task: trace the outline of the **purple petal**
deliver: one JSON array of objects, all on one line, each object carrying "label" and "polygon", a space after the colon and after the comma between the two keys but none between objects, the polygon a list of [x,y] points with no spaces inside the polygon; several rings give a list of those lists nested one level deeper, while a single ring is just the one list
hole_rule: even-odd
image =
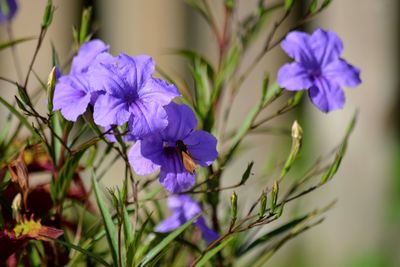
[{"label": "purple petal", "polygon": [[125,78],[129,84],[133,87],[139,88],[143,86],[147,80],[151,79],[153,73],[155,68],[155,65],[153,60],[150,56],[146,55],[142,55],[133,57],[131,57],[123,53],[121,53],[118,57],[119,68],[126,70]]},{"label": "purple petal", "polygon": [[0,3],[0,23],[5,23],[3,22],[11,21],[15,15],[18,9],[18,8],[17,4],[15,0],[1,0]]},{"label": "purple petal", "polygon": [[167,113],[168,119],[168,126],[162,131],[162,135],[164,140],[170,140],[174,141],[179,140],[183,140],[197,125],[197,120],[192,110],[188,106],[181,104],[177,104],[172,102],[164,107]]},{"label": "purple petal", "polygon": [[118,125],[120,126],[129,120],[129,118],[131,115],[128,110],[127,104],[120,99],[111,96],[107,94],[103,95],[100,95],[97,100],[94,106],[94,111],[93,115],[95,123],[101,126],[106,127],[112,125]]},{"label": "purple petal", "polygon": [[190,189],[195,183],[195,175],[191,174],[192,173],[187,172],[183,165],[182,161],[177,153],[169,153],[165,157],[163,164],[161,167],[160,176],[160,182],[169,192],[174,193],[179,193]]},{"label": "purple petal", "polygon": [[293,31],[288,33],[284,40],[282,41],[281,46],[284,51],[292,58],[297,62],[301,63],[306,67],[310,66],[314,66],[316,63],[315,57],[312,49],[309,44],[310,35],[306,33],[298,31]]},{"label": "purple petal", "polygon": [[310,40],[310,44],[314,52],[315,56],[321,67],[323,67],[330,63],[330,62],[335,61],[339,58],[343,50],[343,45],[341,40],[336,33],[329,31],[325,31],[321,29],[317,29],[311,36]]},{"label": "purple petal", "polygon": [[292,62],[294,63],[286,64],[281,67],[278,73],[278,84],[282,87],[288,90],[298,90],[309,89],[313,83],[312,82],[311,77],[309,73],[309,70],[305,68],[297,62]]},{"label": "purple petal", "polygon": [[154,172],[160,168],[160,162],[162,162],[162,157],[163,149],[161,139],[158,143],[155,139],[148,141],[149,140],[138,141],[133,145],[129,152],[128,157],[130,164],[135,172],[139,175],[148,175]]},{"label": "purple petal", "polygon": [[155,231],[158,232],[163,233],[172,231],[176,229],[185,223],[184,219],[181,213],[172,213],[174,214],[156,226]]},{"label": "purple petal", "polygon": [[195,131],[189,134],[183,141],[187,148],[190,155],[194,161],[204,167],[210,165],[218,157],[218,153],[216,149],[217,142],[216,138],[212,135],[205,131],[199,130],[200,131]]},{"label": "purple petal", "polygon": [[198,203],[190,197],[186,195],[182,195],[180,196],[179,196],[182,203],[182,210],[183,210],[186,221],[190,220],[197,215],[202,212],[202,210],[199,204],[200,203]]},{"label": "purple petal", "polygon": [[345,102],[345,96],[343,90],[336,84],[322,77],[315,80],[315,85],[311,87],[309,91],[309,95],[312,101],[320,110],[324,112],[328,112],[339,109],[343,107]]},{"label": "purple petal", "polygon": [[332,62],[326,66],[323,70],[323,75],[329,80],[342,86],[354,87],[358,86],[361,82],[360,75],[360,70],[357,68],[349,64],[345,60],[341,59]]},{"label": "purple petal", "polygon": [[195,224],[200,230],[202,234],[203,239],[206,241],[207,245],[208,245],[214,241],[219,238],[219,234],[207,226],[205,221],[203,217],[202,216],[197,219]]},{"label": "purple petal", "polygon": [[136,101],[131,104],[130,111],[132,115],[129,121],[129,128],[132,134],[136,136],[141,138],[147,135],[158,132],[166,127],[168,123],[166,111],[159,104],[155,102],[151,102],[145,103],[141,101]]},{"label": "purple petal", "polygon": [[79,49],[78,53],[74,58],[72,62],[71,70],[71,74],[77,74],[86,72],[97,56],[102,53],[107,52],[108,52],[109,48],[109,45],[107,45],[102,41],[98,39],[95,39],[90,41],[83,44]]},{"label": "purple petal", "polygon": [[68,120],[72,121],[76,121],[77,117],[85,112],[90,101],[91,97],[89,86],[87,82],[86,75],[69,75],[67,76],[61,77],[59,81],[56,86],[54,94],[53,102],[54,110],[61,110],[62,115]]},{"label": "purple petal", "polygon": [[160,105],[165,105],[169,104],[174,97],[180,96],[180,94],[174,84],[169,84],[163,80],[159,79],[153,79],[153,78],[148,80],[144,86],[140,89],[138,93],[141,99],[145,101],[153,101],[156,99],[158,103],[162,104]]}]

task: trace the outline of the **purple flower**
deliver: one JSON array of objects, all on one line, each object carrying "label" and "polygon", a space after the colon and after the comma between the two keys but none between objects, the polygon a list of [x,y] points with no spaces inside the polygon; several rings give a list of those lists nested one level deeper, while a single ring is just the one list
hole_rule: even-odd
[{"label": "purple flower", "polygon": [[15,0],[0,0],[0,23],[3,23],[8,22],[12,20],[16,13],[18,8],[17,4]]},{"label": "purple flower", "polygon": [[[168,206],[172,211],[172,215],[168,218],[157,225],[155,231],[163,233],[173,231],[194,217],[202,212],[202,210],[199,204],[187,195],[181,195],[177,196],[172,196],[168,198]],[[218,233],[217,233],[208,227],[203,216],[199,216],[194,222],[194,225],[198,227],[202,234],[203,239],[209,244],[215,240],[219,237]]]},{"label": "purple flower", "polygon": [[355,87],[361,83],[359,69],[349,64],[339,56],[343,50],[342,40],[333,32],[317,29],[312,35],[302,32],[296,31],[290,32],[282,42],[281,46],[288,55],[295,60],[293,63],[286,64],[279,70],[278,77],[278,82],[280,86],[289,90],[299,90],[308,89],[311,100],[321,111],[328,112],[342,108],[345,102],[345,96],[341,86]]},{"label": "purple flower", "polygon": [[106,53],[110,47],[100,40],[92,40],[82,45],[79,50],[77,55],[74,57],[69,75],[63,76],[59,79],[55,89],[53,101],[54,110],[60,110],[62,114],[67,120],[76,121],[79,115],[83,114],[86,110],[89,103],[94,103],[95,100],[99,93],[93,90],[89,83],[88,69],[90,65],[94,63],[95,59],[99,54]]},{"label": "purple flower", "polygon": [[197,125],[197,120],[192,110],[187,105],[180,105],[172,102],[165,107],[168,117],[168,125],[163,131],[136,142],[129,152],[129,161],[135,172],[140,175],[148,175],[160,168],[160,181],[167,190],[174,193],[182,192],[191,188],[195,183],[195,176],[194,171],[189,169],[187,165],[184,165],[184,157],[193,163],[202,166],[208,166],[217,158],[218,154],[216,147],[217,141],[215,137],[204,131],[194,129]]},{"label": "purple flower", "polygon": [[163,106],[168,104],[175,97],[180,95],[176,87],[161,80],[152,77],[155,67],[154,62],[151,57],[145,55],[132,57],[121,53],[118,57],[113,57],[108,54],[103,54],[97,57],[97,62],[89,71],[91,74],[91,84],[95,90],[103,90],[107,93],[99,96],[94,106],[94,121],[99,125],[105,127],[112,125],[116,125],[120,126],[127,122],[131,133],[138,138],[140,138],[160,130],[166,127],[168,122],[166,113]]}]

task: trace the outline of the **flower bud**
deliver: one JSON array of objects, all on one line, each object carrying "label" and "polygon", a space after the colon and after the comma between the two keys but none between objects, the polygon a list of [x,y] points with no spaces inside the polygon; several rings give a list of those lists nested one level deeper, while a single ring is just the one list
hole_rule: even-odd
[{"label": "flower bud", "polygon": [[231,216],[232,224],[236,221],[237,217],[237,194],[234,192],[233,191],[230,198],[231,206]]},{"label": "flower bud", "polygon": [[48,77],[47,86],[48,104],[48,112],[51,113],[53,109],[53,99],[55,87],[56,81],[56,67],[54,66],[51,71]]},{"label": "flower bud", "polygon": [[279,185],[277,181],[275,179],[275,181],[272,188],[272,194],[270,206],[270,213],[274,213],[276,207],[278,196],[279,189]]},{"label": "flower bud", "polygon": [[262,192],[262,194],[260,199],[259,214],[258,212],[259,218],[262,218],[265,214],[267,202],[267,194],[266,192]]}]

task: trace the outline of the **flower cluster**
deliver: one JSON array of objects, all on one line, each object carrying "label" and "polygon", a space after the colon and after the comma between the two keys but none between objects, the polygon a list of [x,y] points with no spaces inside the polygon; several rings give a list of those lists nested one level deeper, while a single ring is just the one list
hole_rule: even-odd
[{"label": "flower cluster", "polygon": [[[109,46],[99,40],[93,40],[82,45],[73,60],[70,72],[59,79],[55,89],[53,101],[54,110],[60,110],[61,114],[68,120],[75,121],[85,112],[93,110],[93,120],[98,125],[112,131],[117,126],[125,126],[128,132],[125,136],[125,141],[135,141],[128,155],[130,164],[135,172],[140,175],[148,175],[160,169],[160,182],[170,193],[181,193],[193,187],[195,183],[195,170],[198,166],[207,167],[219,156],[216,149],[217,139],[206,131],[196,130],[197,119],[190,107],[172,102],[173,98],[181,96],[175,86],[153,76],[155,65],[151,57],[144,55],[132,57],[122,53],[115,57],[108,53]],[[203,230],[207,228],[203,218],[199,218],[195,223]],[[182,223],[194,217],[185,213],[178,222]],[[190,205],[196,206],[196,214],[201,211],[200,206],[188,197]],[[210,234],[206,234],[208,242],[213,239]],[[108,136],[111,141],[116,139],[112,136]],[[183,201],[187,198],[176,198]]]},{"label": "flower cluster", "polygon": [[329,112],[343,107],[345,102],[345,96],[341,86],[355,87],[361,83],[359,69],[349,64],[343,59],[340,56],[343,50],[343,44],[339,37],[333,32],[317,29],[312,35],[302,32],[296,31],[290,32],[282,42],[281,45],[283,49],[289,56],[295,60],[293,63],[286,64],[279,70],[278,77],[278,82],[280,86],[288,90],[294,91],[308,89],[310,98],[314,105],[324,112]]}]

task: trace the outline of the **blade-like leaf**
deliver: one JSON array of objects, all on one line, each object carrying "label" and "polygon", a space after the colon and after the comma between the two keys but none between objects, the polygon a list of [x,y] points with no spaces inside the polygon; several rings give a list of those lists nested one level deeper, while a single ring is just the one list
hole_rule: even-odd
[{"label": "blade-like leaf", "polygon": [[114,264],[115,266],[118,262],[118,246],[117,231],[113,222],[111,215],[108,210],[105,204],[100,191],[99,185],[95,176],[96,175],[93,175],[92,180],[93,189],[96,197],[97,204],[101,214],[106,232],[106,235],[109,246],[109,248],[111,251],[112,256]]},{"label": "blade-like leaf", "polygon": [[231,242],[235,239],[233,238],[235,237],[231,236],[212,249],[210,250],[199,258],[198,261],[195,266],[198,267],[204,266],[209,260],[225,247]]},{"label": "blade-like leaf", "polygon": [[170,244],[176,238],[188,228],[200,215],[200,214],[190,220],[164,238],[159,244],[149,251],[146,255],[142,260],[139,266],[143,267],[147,265],[150,262]]},{"label": "blade-like leaf", "polygon": [[242,185],[246,183],[246,182],[249,178],[250,177],[252,168],[254,164],[254,161],[253,161],[249,163],[245,171],[242,176],[242,178],[240,182],[240,185]]},{"label": "blade-like leaf", "polygon": [[90,251],[87,250],[81,247],[68,242],[57,239],[51,239],[54,241],[71,249],[77,250],[78,251],[96,261],[104,266],[111,267],[113,266],[111,265],[104,260],[104,259]]}]

